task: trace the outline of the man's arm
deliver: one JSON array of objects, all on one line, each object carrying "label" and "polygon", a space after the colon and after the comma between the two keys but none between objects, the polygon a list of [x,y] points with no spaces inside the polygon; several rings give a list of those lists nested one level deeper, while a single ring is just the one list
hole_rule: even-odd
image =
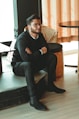
[{"label": "man's arm", "polygon": [[28,54],[32,54],[32,50],[31,52],[30,48],[27,47],[25,50],[26,53]]},{"label": "man's arm", "polygon": [[[39,50],[41,54],[42,55],[47,53],[47,48],[45,47],[43,47],[40,49]],[[28,48],[26,48],[25,50],[27,54],[30,54],[28,55],[32,54],[32,51]]]},{"label": "man's arm", "polygon": [[47,48],[46,47],[42,47],[42,48],[32,53],[32,51],[28,48],[25,49],[25,51],[28,55],[30,61],[35,61],[40,60],[38,59],[42,56],[40,55],[43,55],[47,53]]},{"label": "man's arm", "polygon": [[[40,50],[38,50],[34,52],[31,51],[28,47],[28,45],[24,45],[26,44],[24,43],[21,41],[17,43],[17,47],[20,55],[23,61],[35,61],[39,60],[40,56],[41,58],[41,54]],[[27,44],[28,44],[28,43],[27,42]],[[26,47],[26,46],[27,46],[27,47]]]}]

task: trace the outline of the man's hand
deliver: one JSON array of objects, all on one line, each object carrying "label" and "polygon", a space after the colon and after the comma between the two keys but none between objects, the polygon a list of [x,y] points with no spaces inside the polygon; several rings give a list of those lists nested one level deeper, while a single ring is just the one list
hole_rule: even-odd
[{"label": "man's hand", "polygon": [[47,53],[47,48],[46,47],[42,47],[41,49],[44,55],[45,54]]},{"label": "man's hand", "polygon": [[26,54],[32,54],[32,51],[28,48],[27,48],[24,50],[28,53]]}]

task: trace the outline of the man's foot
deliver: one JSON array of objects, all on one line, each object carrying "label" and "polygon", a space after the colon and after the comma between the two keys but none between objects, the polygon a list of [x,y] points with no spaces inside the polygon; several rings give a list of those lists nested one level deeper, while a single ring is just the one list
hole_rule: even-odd
[{"label": "man's foot", "polygon": [[37,100],[36,97],[31,97],[30,101],[30,105],[35,108],[42,111],[46,111],[47,109],[47,107]]},{"label": "man's foot", "polygon": [[62,93],[67,92],[65,91],[67,90],[63,89],[57,87],[53,84],[54,85],[49,85],[48,87],[48,91],[51,92]]}]

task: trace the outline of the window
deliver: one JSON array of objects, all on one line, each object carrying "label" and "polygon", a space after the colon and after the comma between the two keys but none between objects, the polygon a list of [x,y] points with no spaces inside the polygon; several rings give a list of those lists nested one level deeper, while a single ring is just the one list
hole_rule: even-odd
[{"label": "window", "polygon": [[0,42],[12,41],[14,38],[14,24],[13,11],[13,0],[4,0],[0,1]]}]

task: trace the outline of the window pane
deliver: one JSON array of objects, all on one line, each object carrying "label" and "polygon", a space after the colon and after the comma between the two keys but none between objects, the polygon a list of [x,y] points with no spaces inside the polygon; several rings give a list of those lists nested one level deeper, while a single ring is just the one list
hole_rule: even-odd
[{"label": "window pane", "polygon": [[13,40],[14,36],[14,24],[13,11],[13,0],[1,0],[0,3],[0,42],[11,41]]}]

